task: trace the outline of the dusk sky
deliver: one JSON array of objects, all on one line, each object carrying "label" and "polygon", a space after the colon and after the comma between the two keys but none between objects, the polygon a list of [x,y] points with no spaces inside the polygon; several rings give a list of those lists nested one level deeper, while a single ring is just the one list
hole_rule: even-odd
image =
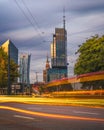
[{"label": "dusk sky", "polygon": [[56,26],[58,28],[63,27],[63,8],[65,8],[66,23],[67,37],[67,51],[69,67],[69,76],[73,76],[73,68],[77,55],[76,57],[75,53],[77,50],[79,45],[80,45],[87,40],[86,39],[96,34],[101,35],[99,36],[104,35],[104,0],[0,0],[0,45],[7,40],[10,39],[15,45],[19,50],[19,53],[27,53],[31,54],[31,60],[30,75],[31,83],[35,82],[35,72],[38,72],[38,81],[42,81],[43,79],[43,69],[45,69],[46,58],[47,54],[49,55],[49,59],[51,62],[50,55],[50,44],[52,40],[52,36],[55,31]]}]

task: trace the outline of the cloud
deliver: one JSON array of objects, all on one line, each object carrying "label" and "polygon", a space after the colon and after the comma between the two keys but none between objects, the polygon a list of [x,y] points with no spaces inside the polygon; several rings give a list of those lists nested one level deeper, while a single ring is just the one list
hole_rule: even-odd
[{"label": "cloud", "polygon": [[69,6],[72,12],[76,13],[79,14],[77,13],[83,14],[87,14],[96,12],[100,12],[104,11],[104,1],[102,0],[93,0],[95,1],[87,0],[88,1],[84,0],[78,0],[78,2],[75,1],[77,0],[70,0],[70,5]]},{"label": "cloud", "polygon": [[[55,27],[63,27],[63,7],[65,7],[66,22],[67,36],[68,41],[67,44],[68,60],[74,63],[70,63],[71,75],[73,72],[73,68],[75,61],[77,57],[75,54],[76,50],[78,49],[78,45],[83,43],[86,39],[86,38],[90,38],[90,36],[97,34],[101,35],[104,34],[104,0],[58,0],[54,1],[50,0],[43,0],[45,1],[39,0],[16,0],[17,1],[18,5],[16,4],[15,0],[5,0],[0,0],[0,43],[4,42],[8,39],[12,39],[10,40],[16,45],[19,50],[20,54],[22,52],[26,53],[31,53],[31,78],[35,76],[34,71],[39,71],[39,80],[43,81],[42,80],[42,70],[43,70],[45,66],[47,52],[50,57],[50,44],[52,40],[52,36],[55,31]],[[31,15],[27,9],[28,7],[29,11],[30,9]],[[71,61],[68,59],[72,59],[72,61]]]}]

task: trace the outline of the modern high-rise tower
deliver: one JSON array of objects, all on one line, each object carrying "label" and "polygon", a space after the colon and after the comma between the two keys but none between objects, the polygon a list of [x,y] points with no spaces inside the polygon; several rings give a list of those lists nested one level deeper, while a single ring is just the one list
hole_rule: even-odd
[{"label": "modern high-rise tower", "polygon": [[51,44],[51,68],[47,70],[47,73],[49,81],[50,81],[63,78],[66,77],[67,77],[67,32],[65,28],[65,16],[63,16],[63,28],[55,28],[55,34],[53,34],[53,40]]},{"label": "modern high-rise tower", "polygon": [[[16,46],[9,40],[8,40],[1,45],[1,46],[7,54],[8,56],[8,67],[7,65],[8,71],[7,77],[8,79],[8,85],[7,92],[9,96],[11,93],[11,82],[10,81],[11,77],[10,73],[11,71],[10,61],[13,60],[18,66],[18,50]],[[15,84],[17,81],[17,77],[15,80]]]},{"label": "modern high-rise tower", "polygon": [[8,40],[2,44],[1,47],[3,47],[4,50],[7,54],[8,55],[10,56],[10,60],[13,60],[17,65],[18,63],[18,50],[16,46],[9,40]]},{"label": "modern high-rise tower", "polygon": [[[20,54],[20,83],[24,86],[29,86],[30,84],[30,77],[29,79],[30,73],[30,61],[31,55],[27,54]],[[23,89],[24,89],[24,88],[23,87]]]},{"label": "modern high-rise tower", "polygon": [[51,62],[52,68],[56,68],[65,69],[67,68],[67,34],[65,28],[56,28],[55,30],[55,34],[53,36],[53,43],[51,45]]}]

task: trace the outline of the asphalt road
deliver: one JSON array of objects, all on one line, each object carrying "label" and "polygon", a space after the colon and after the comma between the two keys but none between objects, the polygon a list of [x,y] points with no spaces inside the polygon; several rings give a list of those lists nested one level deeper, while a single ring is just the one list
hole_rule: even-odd
[{"label": "asphalt road", "polygon": [[[0,108],[0,130],[104,130],[104,108],[93,108],[77,106],[59,106],[43,105],[29,104],[11,103],[0,103],[0,106],[2,106],[5,108]],[[16,108],[15,110],[11,108]],[[26,111],[21,111],[21,110],[25,110]]]}]

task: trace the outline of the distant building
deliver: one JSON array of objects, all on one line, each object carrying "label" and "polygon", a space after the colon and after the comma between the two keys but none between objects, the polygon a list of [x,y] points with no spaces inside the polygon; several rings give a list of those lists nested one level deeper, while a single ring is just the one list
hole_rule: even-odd
[{"label": "distant building", "polygon": [[18,50],[14,44],[9,40],[8,40],[2,44],[1,47],[3,47],[5,52],[6,52],[8,56],[9,53],[10,59],[12,59],[17,65],[18,63]]},{"label": "distant building", "polygon": [[30,61],[31,55],[27,54],[20,54],[20,83],[24,86],[29,86],[30,84]]},{"label": "distant building", "polygon": [[49,82],[49,76],[48,71],[50,68],[49,59],[48,61],[48,57],[47,55],[46,65],[44,70],[43,71],[43,81],[45,82]]}]

